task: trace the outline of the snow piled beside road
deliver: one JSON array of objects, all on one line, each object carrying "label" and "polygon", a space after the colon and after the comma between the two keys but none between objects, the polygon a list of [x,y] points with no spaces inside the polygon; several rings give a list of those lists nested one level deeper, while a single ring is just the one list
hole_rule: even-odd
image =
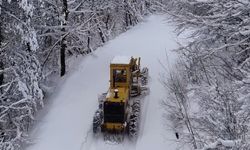
[{"label": "snow piled beside road", "polygon": [[[174,133],[164,125],[162,116],[163,112],[159,103],[164,97],[165,92],[159,81],[159,75],[163,70],[159,61],[166,62],[166,52],[168,55],[168,61],[170,65],[175,62],[176,56],[170,50],[177,48],[176,40],[177,40],[173,27],[164,20],[164,16],[154,15],[149,17],[143,22],[124,33],[97,50],[92,54],[83,58],[73,73],[67,77],[65,81],[60,88],[52,97],[53,102],[49,108],[47,113],[36,127],[30,136],[33,140],[34,144],[29,146],[26,150],[107,150],[118,149],[154,150],[152,149],[160,150],[165,149],[172,150],[176,149],[177,145]],[[141,65],[149,68],[150,83],[149,81],[150,93],[142,102],[141,125],[138,140],[134,143],[127,140],[119,144],[111,144],[103,141],[102,137],[94,137],[92,133],[92,119],[98,104],[97,95],[107,91],[109,84],[109,63],[115,55],[136,56],[141,56]]]}]

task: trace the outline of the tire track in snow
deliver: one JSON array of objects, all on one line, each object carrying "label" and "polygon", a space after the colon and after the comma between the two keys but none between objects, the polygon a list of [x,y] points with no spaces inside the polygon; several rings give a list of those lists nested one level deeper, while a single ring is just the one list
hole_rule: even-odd
[{"label": "tire track in snow", "polygon": [[139,131],[139,135],[137,140],[140,140],[143,135],[145,129],[144,126],[145,128],[146,117],[144,116],[147,116],[148,111],[147,111],[149,106],[149,102],[150,86],[151,83],[150,76],[148,76],[148,90],[149,90],[146,96],[142,99],[141,104],[141,110],[142,110],[140,114],[140,124]]},{"label": "tire track in snow", "polygon": [[88,144],[88,140],[89,142],[88,138],[89,140],[91,133],[93,136],[92,131],[92,129],[91,128],[87,131],[86,135],[83,140],[81,144],[80,150],[84,150],[83,149],[86,144]]}]

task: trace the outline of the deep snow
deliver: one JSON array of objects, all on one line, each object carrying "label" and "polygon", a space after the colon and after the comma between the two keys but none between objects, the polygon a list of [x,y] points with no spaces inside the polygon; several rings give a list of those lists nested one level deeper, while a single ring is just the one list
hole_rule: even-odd
[{"label": "deep snow", "polygon": [[[26,150],[91,150],[118,149],[154,150],[160,150],[165,149],[172,150],[176,149],[178,145],[175,140],[175,136],[172,130],[165,126],[162,117],[163,111],[159,103],[164,97],[165,92],[159,80],[159,75],[163,70],[160,61],[166,63],[166,53],[168,57],[169,66],[175,62],[176,56],[171,50],[177,47],[176,41],[177,39],[172,26],[165,21],[163,16],[158,15],[154,15],[149,17],[143,22],[124,33],[97,50],[92,54],[83,58],[79,64],[75,66],[75,70],[65,80],[60,86],[59,90],[51,96],[52,103],[49,107],[48,112],[38,124],[30,135],[33,140],[34,144],[29,146]],[[142,101],[141,125],[138,140],[134,143],[127,140],[119,144],[111,144],[106,142],[100,137],[98,138],[93,136],[91,128],[93,115],[97,107],[97,95],[107,91],[109,84],[109,65],[112,59],[115,55],[136,56],[141,56],[141,65],[149,68],[150,82],[149,80],[150,94]]]}]

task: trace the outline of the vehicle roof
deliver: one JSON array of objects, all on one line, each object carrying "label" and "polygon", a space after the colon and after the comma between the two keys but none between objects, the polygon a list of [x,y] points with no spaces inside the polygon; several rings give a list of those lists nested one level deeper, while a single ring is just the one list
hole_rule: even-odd
[{"label": "vehicle roof", "polygon": [[131,57],[127,56],[115,56],[111,62],[111,64],[130,64]]}]

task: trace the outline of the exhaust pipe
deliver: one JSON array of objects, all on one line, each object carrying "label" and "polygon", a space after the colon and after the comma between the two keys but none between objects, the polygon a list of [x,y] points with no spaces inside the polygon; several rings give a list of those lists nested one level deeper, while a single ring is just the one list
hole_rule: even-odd
[{"label": "exhaust pipe", "polygon": [[114,98],[119,98],[118,94],[119,90],[117,89],[114,90],[115,93]]}]

